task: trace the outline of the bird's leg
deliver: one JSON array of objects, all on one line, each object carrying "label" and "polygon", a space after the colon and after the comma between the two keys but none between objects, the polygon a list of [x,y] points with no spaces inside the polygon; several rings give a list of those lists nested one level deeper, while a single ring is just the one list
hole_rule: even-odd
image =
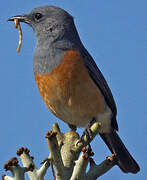
[{"label": "bird's leg", "polygon": [[85,135],[86,135],[87,138],[90,139],[92,138],[92,133],[90,129],[92,125],[96,122],[96,119],[94,118],[93,117],[92,122],[91,120],[85,129],[82,136]]},{"label": "bird's leg", "polygon": [[70,131],[76,131],[77,129],[77,127],[75,125],[69,124],[68,125],[70,129]]},{"label": "bird's leg", "polygon": [[[86,137],[88,141],[89,142],[90,142],[91,134],[91,130],[87,128],[83,131],[85,132],[82,134],[87,136]],[[88,143],[88,146],[91,152],[92,149],[90,143]]]},{"label": "bird's leg", "polygon": [[[92,133],[90,129],[90,128],[96,121],[96,120],[94,117],[91,122],[90,120],[90,122],[85,129],[82,136],[81,135],[81,140],[83,136],[86,135],[86,137],[89,143],[92,137]],[[91,147],[90,142],[88,145],[91,151]]]}]

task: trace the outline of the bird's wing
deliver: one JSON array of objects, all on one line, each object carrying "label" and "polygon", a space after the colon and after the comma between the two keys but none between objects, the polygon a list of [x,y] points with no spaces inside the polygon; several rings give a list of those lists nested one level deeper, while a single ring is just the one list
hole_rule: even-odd
[{"label": "bird's wing", "polygon": [[118,130],[118,125],[116,120],[117,110],[115,102],[113,96],[109,87],[104,77],[101,72],[97,66],[95,62],[88,52],[84,47],[84,51],[82,47],[82,51],[81,49],[80,51],[83,57],[85,65],[88,70],[90,76],[95,83],[101,91],[101,92],[103,95],[107,104],[111,110],[113,115],[112,120],[112,125],[114,129]]}]

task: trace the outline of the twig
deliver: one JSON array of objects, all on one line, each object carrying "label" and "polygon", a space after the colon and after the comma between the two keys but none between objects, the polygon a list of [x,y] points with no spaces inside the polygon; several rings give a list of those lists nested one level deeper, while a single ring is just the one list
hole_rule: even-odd
[{"label": "twig", "polygon": [[106,173],[108,171],[115,165],[116,165],[116,159],[114,155],[110,156],[112,157],[107,157],[106,160],[104,160],[101,164],[97,165],[95,163],[92,158],[90,161],[90,168],[86,175],[86,176],[85,180],[95,180],[99,177]]},{"label": "twig", "polygon": [[45,161],[40,169],[38,170],[35,165],[33,161],[34,158],[30,156],[29,152],[31,152],[26,148],[22,147],[17,151],[17,155],[19,155],[22,163],[24,167],[25,166],[29,166],[27,165],[31,164],[35,167],[34,168],[33,172],[28,172],[28,177],[29,175],[30,180],[44,180],[44,177],[49,166],[50,166],[50,162],[49,161]]}]

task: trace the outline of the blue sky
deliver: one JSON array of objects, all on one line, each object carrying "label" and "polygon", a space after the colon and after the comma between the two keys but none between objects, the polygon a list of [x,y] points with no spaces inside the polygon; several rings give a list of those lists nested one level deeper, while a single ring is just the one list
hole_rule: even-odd
[{"label": "blue sky", "polygon": [[[35,37],[31,28],[22,23],[23,37],[23,45],[20,53],[15,52],[18,45],[18,32],[14,27],[13,23],[7,22],[8,17],[19,14],[28,12],[35,7],[46,5],[55,5],[63,8],[74,16],[75,22],[82,41],[95,60],[97,64],[103,73],[113,93],[118,109],[118,115],[119,133],[126,146],[138,162],[142,170],[136,175],[122,173],[117,166],[112,169],[106,174],[99,179],[106,180],[114,179],[125,180],[145,180],[147,176],[146,164],[147,160],[147,145],[146,141],[147,135],[147,20],[147,1],[129,0],[118,1],[116,0],[107,1],[101,0],[85,0],[81,1],[77,0],[52,0],[48,1],[38,0],[39,1],[27,0],[23,1],[17,0],[10,1],[6,0],[1,2],[1,6],[0,27],[1,31],[0,36],[0,47],[1,51],[0,56],[0,116],[1,121],[0,132],[0,140],[1,144],[0,153],[0,169],[2,169],[5,162],[15,155],[16,150],[21,146],[28,147],[35,158],[36,165],[39,167],[39,163],[48,155],[48,149],[45,138],[46,131],[50,130],[53,123],[58,122],[63,132],[67,132],[67,125],[55,118],[46,108],[40,96],[34,80],[32,64],[33,54],[35,43]],[[99,137],[96,137],[92,144],[95,155],[95,159],[97,163],[101,162],[110,152]],[[0,171],[0,175],[6,172]],[[46,174],[49,175],[50,171]]]}]

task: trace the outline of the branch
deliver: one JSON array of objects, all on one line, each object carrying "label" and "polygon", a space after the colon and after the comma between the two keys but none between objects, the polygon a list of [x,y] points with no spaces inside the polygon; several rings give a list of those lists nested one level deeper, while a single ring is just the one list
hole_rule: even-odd
[{"label": "branch", "polygon": [[13,176],[13,177],[8,176],[4,175],[2,176],[2,180],[24,180],[24,176],[25,172],[32,171],[33,171],[33,167],[34,168],[32,164],[28,164],[30,165],[27,167],[20,167],[18,163],[18,161],[16,157],[13,157],[15,158],[11,158],[9,161],[8,160],[4,166],[4,168],[6,171],[10,170]]},{"label": "branch", "polygon": [[49,160],[44,162],[41,168],[38,170],[35,165],[33,161],[34,158],[29,155],[29,151],[30,152],[27,148],[22,147],[17,151],[17,155],[20,156],[20,159],[24,167],[25,166],[29,166],[27,165],[32,164],[34,167],[33,171],[31,173],[29,170],[28,175],[30,179],[31,180],[44,180],[44,177],[47,170],[50,165],[50,164]]},{"label": "branch", "polygon": [[115,165],[116,165],[116,159],[114,155],[110,156],[112,157],[108,156],[104,161],[98,165],[96,165],[93,159],[90,159],[90,168],[86,175],[86,176],[85,180],[95,180],[99,177],[106,173],[108,171]]},{"label": "branch", "polygon": [[[55,168],[56,174],[56,180],[76,180],[82,180],[80,179],[86,180],[91,179],[93,180],[105,173],[115,165],[117,163],[113,160],[111,161],[109,160],[113,158],[110,158],[104,161],[99,165],[93,164],[95,163],[89,163],[91,164],[88,173],[86,173],[86,169],[89,162],[91,162],[90,156],[94,154],[84,147],[89,144],[94,138],[98,133],[101,125],[100,123],[96,122],[90,127],[92,137],[89,141],[86,136],[87,135],[85,135],[80,138],[80,137],[78,133],[74,131],[70,131],[65,134],[61,133],[60,129],[57,123],[53,124],[52,131],[47,133],[47,141],[50,153],[50,154],[49,158],[52,159],[53,164]],[[84,152],[80,155],[81,151],[83,151]],[[85,149],[85,151],[82,150]]]},{"label": "branch", "polygon": [[50,156],[49,158],[54,165],[56,171],[57,177],[57,179],[64,179],[64,166],[61,155],[57,140],[56,136],[57,134],[58,133],[54,132],[51,131],[46,134],[46,135],[48,146],[50,150]]},{"label": "branch", "polygon": [[86,169],[90,159],[90,156],[93,156],[94,154],[95,153],[91,152],[91,149],[84,147],[82,150],[83,152],[77,161],[75,161],[75,165],[73,171],[72,176],[70,180],[81,179],[85,179],[86,175]]},{"label": "branch", "polygon": [[[40,169],[37,169],[32,158],[29,153],[30,151],[26,148],[21,148],[17,151],[17,155],[19,156],[22,163],[24,167],[19,166],[17,158],[13,158],[6,163],[4,167],[6,171],[10,170],[13,176],[13,177],[8,176],[4,175],[2,176],[2,180],[24,180],[24,173],[27,172],[30,180],[44,180],[44,177],[49,166],[51,166],[52,171],[54,179],[59,180],[95,180],[104,174],[109,170],[115,165],[117,164],[116,158],[113,154],[112,157],[108,157],[101,163],[98,166],[91,157],[95,154],[91,150],[91,149],[86,147],[94,138],[99,132],[101,124],[97,122],[92,125],[90,129],[92,138],[89,140],[85,135],[80,138],[79,134],[76,131],[72,130],[64,134],[61,132],[59,127],[57,123],[53,124],[52,131],[48,132],[46,135],[48,146],[50,152],[50,156],[45,160],[44,160]],[[90,169],[86,172],[88,163],[90,163]],[[55,167],[55,172],[54,170]]]}]

